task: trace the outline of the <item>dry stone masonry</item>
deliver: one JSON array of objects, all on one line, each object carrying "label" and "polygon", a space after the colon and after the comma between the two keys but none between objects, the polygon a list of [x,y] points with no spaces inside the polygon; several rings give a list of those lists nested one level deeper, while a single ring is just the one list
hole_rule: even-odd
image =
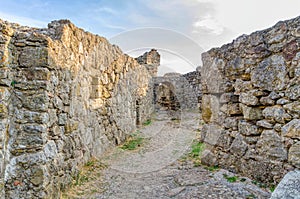
[{"label": "dry stone masonry", "polygon": [[201,133],[201,138],[206,144],[206,149],[203,153],[202,162],[211,165],[218,165],[260,181],[276,184],[288,171],[300,169],[300,17],[291,20],[280,22],[271,28],[239,37],[230,44],[210,50],[202,55],[203,67],[184,75],[172,73],[157,78],[157,72],[161,57],[154,49],[135,59],[124,54],[117,46],[109,44],[105,38],[86,32],[76,27],[68,20],[52,21],[46,30],[26,27],[0,20],[0,198],[59,198],[60,191],[69,185],[73,177],[78,174],[78,168],[92,157],[99,157],[110,148],[123,142],[130,134],[135,132],[138,125],[149,119],[155,108],[161,107],[173,110],[198,108],[201,104],[202,118],[206,122]]},{"label": "dry stone masonry", "polygon": [[168,73],[163,76],[159,77],[153,77],[154,91],[154,103],[157,108],[166,108],[171,110],[186,109],[199,109],[202,95],[201,88],[201,75],[199,70],[185,74],[173,73]]},{"label": "dry stone masonry", "polygon": [[106,150],[124,141],[127,135],[134,132],[137,124],[148,119],[153,111],[151,77],[155,75],[159,62],[159,55],[155,50],[151,51],[149,56],[145,55],[148,65],[140,64],[133,58],[123,54],[121,50],[116,46],[109,44],[105,38],[88,33],[76,27],[67,20],[54,21],[49,24],[47,29],[38,29],[20,26],[6,22],[0,20],[0,148],[0,178],[2,198],[58,198],[60,191],[70,183],[72,176],[76,176],[78,166],[83,164],[91,157],[98,157]]},{"label": "dry stone masonry", "polygon": [[207,149],[202,158],[203,162],[211,165],[218,164],[228,169],[251,177],[257,180],[271,183],[279,181],[285,173],[296,168],[300,169],[300,17],[286,21],[283,21],[266,30],[255,32],[250,35],[242,35],[231,43],[218,48],[214,48],[202,55],[203,64],[202,71],[202,116],[206,124],[202,131],[202,139],[207,145]]}]

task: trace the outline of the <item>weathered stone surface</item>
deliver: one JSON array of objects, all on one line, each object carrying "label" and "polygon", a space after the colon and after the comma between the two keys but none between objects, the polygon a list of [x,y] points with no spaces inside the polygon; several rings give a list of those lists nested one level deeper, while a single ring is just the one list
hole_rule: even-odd
[{"label": "weathered stone surface", "polygon": [[[202,77],[206,77],[206,72],[211,75],[207,78],[212,78],[212,73],[217,74],[218,79],[222,80],[227,87],[222,93],[214,92],[217,89],[208,89],[203,86],[206,95],[213,95],[220,96],[220,107],[219,112],[215,114],[222,117],[222,122],[217,123],[226,130],[221,134],[218,143],[230,143],[228,137],[235,138],[232,145],[241,148],[237,150],[227,150],[229,149],[218,144],[208,149],[214,153],[218,163],[223,166],[245,174],[265,182],[278,182],[288,170],[296,167],[295,163],[291,163],[288,158],[292,157],[296,160],[297,155],[295,145],[299,140],[299,136],[298,127],[300,115],[299,89],[300,65],[300,54],[299,44],[294,35],[298,35],[298,29],[300,18],[297,18],[278,23],[269,29],[258,31],[248,36],[244,35],[235,40],[231,43],[218,48],[214,48],[205,53],[203,57]],[[249,146],[247,152],[243,154],[244,151],[243,142]],[[291,148],[294,155],[290,156],[287,152]],[[210,125],[217,122],[205,120]],[[207,79],[202,81],[203,85],[207,85]],[[234,121],[239,121],[237,130]],[[216,64],[216,60],[220,60],[220,65]],[[242,136],[242,139],[237,138],[238,135]],[[213,71],[211,68],[214,62]],[[233,100],[237,98],[239,101]]]},{"label": "weathered stone surface", "polygon": [[85,164],[92,156],[99,157],[109,148],[124,141],[129,134],[135,132],[138,120],[141,124],[148,119],[154,110],[153,101],[153,86],[150,80],[156,75],[155,69],[159,66],[159,55],[155,49],[148,53],[146,63],[139,64],[135,59],[124,54],[117,46],[109,44],[105,38],[94,35],[76,27],[68,20],[55,21],[50,23],[47,29],[30,28],[8,23],[0,20],[0,85],[0,100],[0,131],[5,133],[0,135],[0,160],[2,175],[0,181],[6,184],[0,191],[4,193],[6,198],[58,198],[60,194],[60,188],[68,186],[80,165]]},{"label": "weathered stone surface", "polygon": [[300,136],[300,119],[294,119],[282,127],[282,135],[286,137],[294,138],[298,138],[299,140]]},{"label": "weathered stone surface", "polygon": [[263,97],[260,99],[260,103],[263,105],[274,105],[275,103],[274,99],[273,101],[269,96],[267,97]]},{"label": "weathered stone surface", "polygon": [[25,47],[22,51],[19,59],[20,65],[26,67],[32,67],[43,66],[47,66],[48,64],[48,49],[44,47],[38,47],[34,48],[30,47]]},{"label": "weathered stone surface", "polygon": [[300,103],[299,101],[295,101],[295,102],[284,105],[283,107],[288,113],[293,114],[298,114],[296,115],[300,116]]},{"label": "weathered stone surface", "polygon": [[214,154],[208,150],[204,150],[201,157],[201,163],[202,163],[206,165],[212,166],[216,165],[216,158]]},{"label": "weathered stone surface", "polygon": [[271,199],[282,199],[284,198],[289,199],[287,198],[299,199],[300,197],[300,192],[299,188],[300,182],[300,171],[298,170],[293,170],[295,171],[291,171],[284,176],[284,177],[277,186],[271,196]]},{"label": "weathered stone surface", "polygon": [[259,120],[261,121],[257,121],[256,125],[267,129],[272,129],[274,125],[265,120]]},{"label": "weathered stone surface", "polygon": [[209,93],[207,92],[214,94],[219,93],[223,93],[223,88],[224,80],[222,76],[222,74],[219,69],[224,67],[224,61],[221,59],[216,59],[208,54],[209,53],[206,53],[202,54],[202,60],[205,65],[209,65],[211,67],[207,68],[208,67],[202,67],[201,70],[201,74],[206,74],[202,77],[201,81],[203,94],[204,93]]},{"label": "weathered stone surface", "polygon": [[289,103],[290,101],[286,99],[282,98],[278,100],[277,99],[276,104],[283,105]]},{"label": "weathered stone surface", "polygon": [[259,135],[262,133],[258,131],[258,127],[248,122],[241,120],[240,119],[238,126],[238,131],[242,134],[247,136],[252,135]]},{"label": "weathered stone surface", "polygon": [[300,167],[300,143],[299,140],[296,144],[292,145],[290,149],[289,150],[288,157],[288,161],[293,165],[299,169]]},{"label": "weathered stone surface", "polygon": [[287,97],[292,100],[296,100],[299,99],[300,95],[300,85],[295,85],[293,86],[288,89],[287,88],[286,95]]},{"label": "weathered stone surface", "polygon": [[259,153],[264,156],[271,159],[281,161],[287,160],[287,153],[286,149],[285,149],[280,137],[274,130],[264,130],[262,133],[261,138],[258,142],[257,145]]},{"label": "weathered stone surface", "polygon": [[223,130],[220,126],[212,124],[211,125],[207,125],[203,127],[204,132],[205,130],[204,135],[205,135],[204,139],[203,139],[205,143],[209,143],[208,144],[213,146],[217,144],[220,136],[222,134]]},{"label": "weathered stone surface", "polygon": [[280,123],[285,123],[285,121],[289,121],[291,118],[291,116],[285,112],[284,108],[280,107],[282,106],[275,105],[277,106],[268,107],[264,109],[262,113],[264,117],[268,120],[273,121]]},{"label": "weathered stone surface", "polygon": [[203,95],[202,100],[202,117],[205,122],[209,122],[216,121],[218,117],[219,107],[220,109],[219,101],[217,97],[218,96],[210,95]]},{"label": "weathered stone surface", "polygon": [[241,107],[244,118],[244,119],[249,120],[259,120],[263,118],[262,111],[260,108],[256,108],[255,106],[255,108],[251,107],[241,104],[240,103],[240,107]]},{"label": "weathered stone surface", "polygon": [[239,99],[240,102],[247,105],[253,105],[253,106],[258,104],[258,98],[253,95],[254,94],[247,92],[249,93],[241,93]]},{"label": "weathered stone surface", "polygon": [[238,123],[238,119],[234,117],[229,117],[225,119],[224,127],[226,128],[230,128],[234,130],[237,130]]},{"label": "weathered stone surface", "polygon": [[241,135],[237,135],[235,139],[234,139],[232,144],[230,148],[231,153],[236,155],[240,157],[244,155],[245,154],[248,147],[248,146],[244,141],[242,136]]},{"label": "weathered stone surface", "polygon": [[240,109],[240,107],[238,103],[233,103],[235,104],[224,104],[220,109],[221,111],[227,115],[240,115],[242,113]]},{"label": "weathered stone surface", "polygon": [[238,98],[238,96],[233,94],[234,93],[225,93],[221,95],[220,99],[220,103],[226,103],[230,102],[235,103],[239,101]]},{"label": "weathered stone surface", "polygon": [[285,62],[283,56],[273,55],[260,63],[257,68],[254,69],[251,74],[251,79],[254,83],[255,86],[271,91],[275,91],[283,89],[285,86],[285,75],[287,74]]}]

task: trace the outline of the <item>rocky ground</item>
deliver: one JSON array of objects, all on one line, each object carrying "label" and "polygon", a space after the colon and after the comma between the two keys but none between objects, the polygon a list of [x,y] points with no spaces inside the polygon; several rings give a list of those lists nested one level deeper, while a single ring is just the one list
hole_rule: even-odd
[{"label": "rocky ground", "polygon": [[199,164],[199,157],[194,153],[203,150],[204,146],[195,144],[195,141],[199,135],[199,114],[192,112],[170,114],[166,112],[159,112],[152,121],[142,126],[134,137],[140,138],[141,143],[137,143],[136,149],[130,151],[128,146],[115,148],[103,157],[100,162],[95,160],[88,163],[77,177],[72,188],[63,194],[62,198],[86,198],[109,199],[133,199],[137,198],[154,199],[182,198],[186,199],[193,198],[257,198],[270,198],[270,192],[257,186],[252,180],[245,177],[242,177],[228,171],[214,167],[206,167]]}]

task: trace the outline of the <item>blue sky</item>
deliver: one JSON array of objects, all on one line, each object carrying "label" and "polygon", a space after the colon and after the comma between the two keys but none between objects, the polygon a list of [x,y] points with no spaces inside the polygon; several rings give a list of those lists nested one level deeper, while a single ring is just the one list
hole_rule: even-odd
[{"label": "blue sky", "polygon": [[[278,21],[295,17],[300,15],[300,0],[182,0],[87,0],[83,1],[75,0],[0,0],[0,18],[25,25],[39,27],[46,27],[50,21],[58,19],[69,19],[76,25],[88,31],[105,37],[117,44],[126,52],[133,55],[137,55],[140,51],[133,52],[128,44],[133,42],[138,38],[139,41],[145,41],[145,46],[140,46],[144,51],[144,47],[155,47],[160,49],[164,49],[163,64],[169,67],[177,65],[176,71],[182,72],[190,70],[202,61],[191,60],[192,55],[194,58],[195,51],[199,51],[194,44],[198,45],[199,49],[207,50],[213,47],[220,46],[231,41],[238,36],[245,33],[249,34],[254,31],[270,27]],[[159,34],[161,29],[168,30],[174,36],[160,36]],[[160,28],[158,29],[147,29],[147,34],[136,31],[144,28]],[[175,55],[184,55],[191,63],[188,63]],[[157,41],[155,45],[150,46],[149,40]],[[122,34],[127,31],[133,31],[132,34]],[[170,40],[159,45],[160,41]],[[181,37],[182,42],[175,39]],[[187,40],[186,45],[182,45],[183,42]],[[178,45],[183,50],[179,50]],[[186,57],[188,53],[191,57]],[[175,37],[176,33],[180,36]]]}]

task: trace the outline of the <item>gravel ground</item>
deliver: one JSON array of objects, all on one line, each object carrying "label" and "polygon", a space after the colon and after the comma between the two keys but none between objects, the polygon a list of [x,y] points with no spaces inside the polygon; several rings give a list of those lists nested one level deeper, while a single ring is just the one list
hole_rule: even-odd
[{"label": "gravel ground", "polygon": [[[73,198],[121,199],[167,199],[171,198],[186,199],[202,199],[210,198],[215,199],[222,198],[226,199],[239,198],[269,198],[270,194],[268,191],[261,189],[252,183],[250,179],[236,175],[225,170],[221,169],[210,171],[203,166],[195,167],[191,159],[182,159],[190,150],[191,143],[199,136],[199,130],[200,126],[199,121],[200,115],[191,111],[187,112],[176,113],[176,117],[165,112],[158,113],[150,125],[141,127],[139,136],[144,137],[144,142],[141,147],[135,150],[122,150],[118,147],[113,150],[100,160],[109,166],[101,171],[101,175],[95,179],[96,183],[90,182],[89,183],[97,184],[97,189],[87,194],[81,193],[81,196],[73,196]],[[223,176],[236,177],[236,182],[230,182]]]}]

